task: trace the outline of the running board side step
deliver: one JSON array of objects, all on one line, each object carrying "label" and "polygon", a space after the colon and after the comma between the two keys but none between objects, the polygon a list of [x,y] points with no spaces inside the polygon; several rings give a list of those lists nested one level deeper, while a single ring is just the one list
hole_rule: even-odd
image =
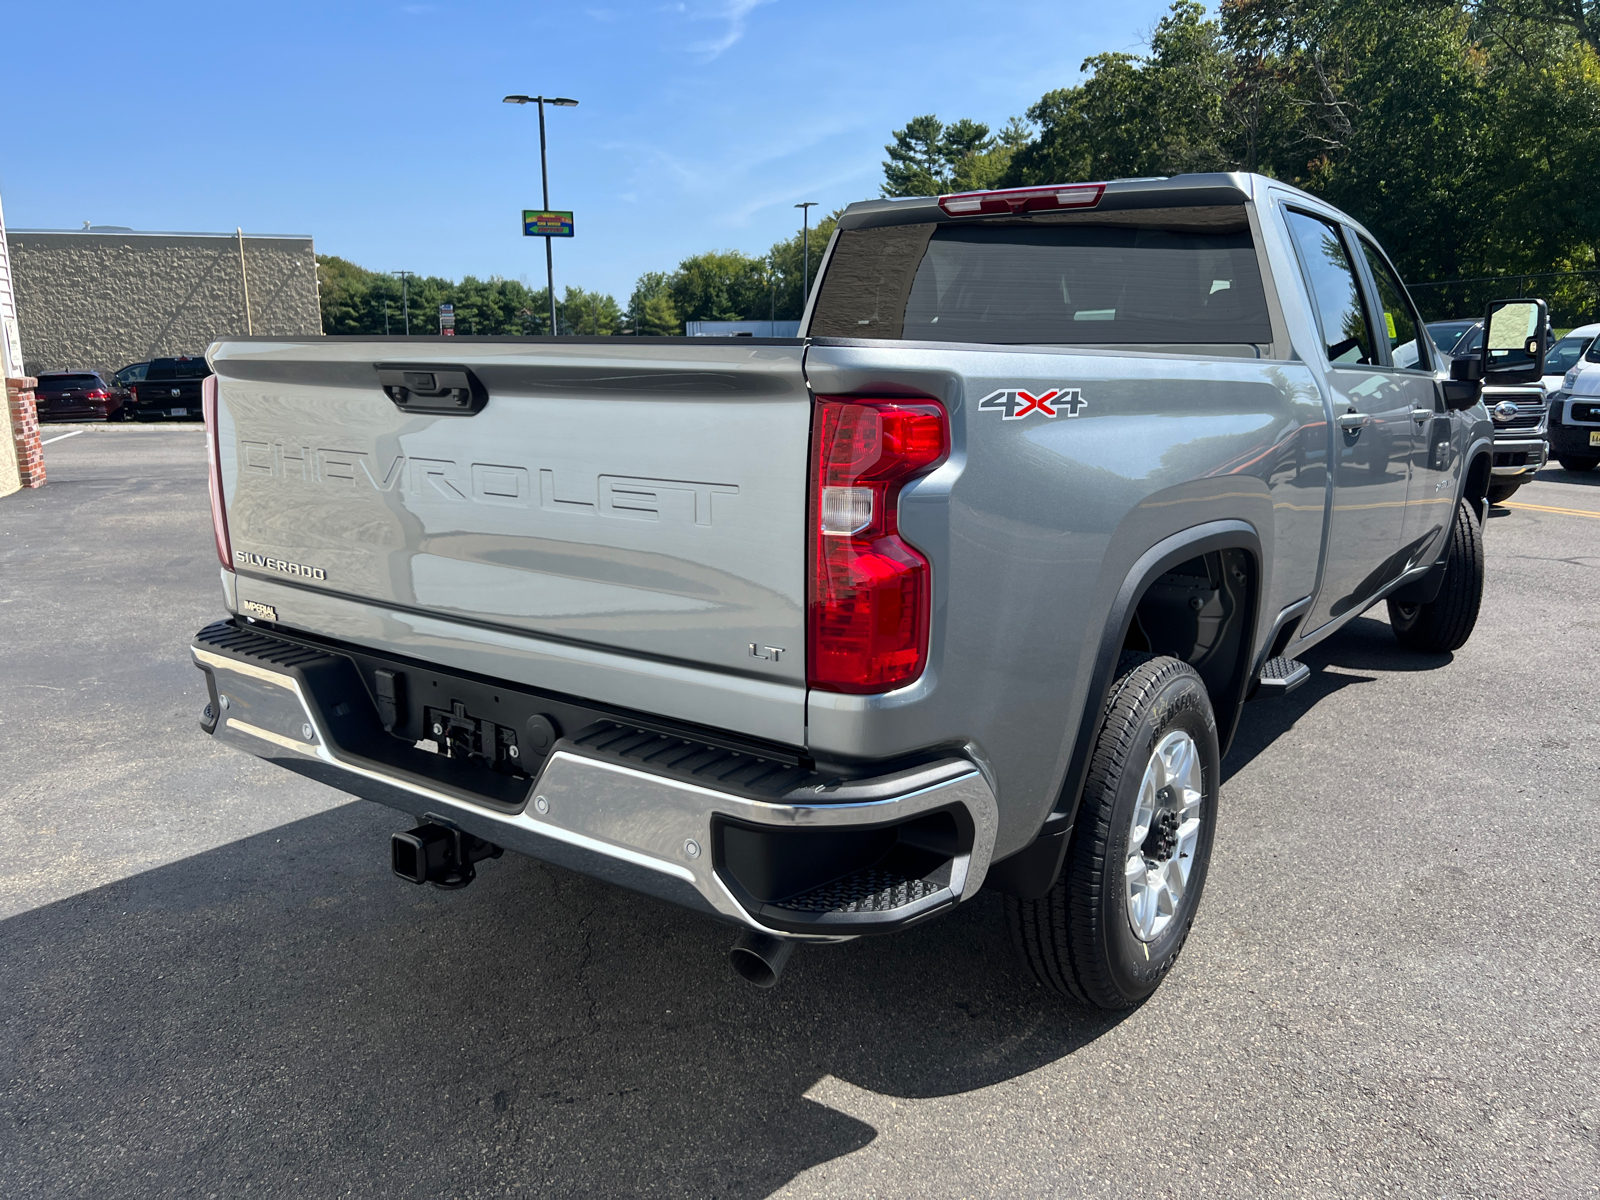
[{"label": "running board side step", "polygon": [[1294,690],[1309,679],[1311,672],[1309,667],[1299,660],[1282,656],[1269,659],[1264,663],[1260,672],[1258,689],[1255,698],[1264,699],[1282,696]]}]

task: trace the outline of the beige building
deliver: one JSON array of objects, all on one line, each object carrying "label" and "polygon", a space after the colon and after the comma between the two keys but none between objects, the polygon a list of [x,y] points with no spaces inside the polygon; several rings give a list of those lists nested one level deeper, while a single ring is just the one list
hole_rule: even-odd
[{"label": "beige building", "polygon": [[87,369],[109,374],[124,366],[160,356],[200,355],[214,338],[238,334],[318,336],[321,325],[314,247],[310,236],[141,232],[117,227],[98,226],[72,231],[15,229],[9,235],[12,276],[27,375],[58,369]]}]

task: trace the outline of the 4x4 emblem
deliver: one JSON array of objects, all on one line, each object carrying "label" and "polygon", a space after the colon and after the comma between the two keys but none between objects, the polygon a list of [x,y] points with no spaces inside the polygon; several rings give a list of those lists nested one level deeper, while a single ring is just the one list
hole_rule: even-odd
[{"label": "4x4 emblem", "polygon": [[1079,389],[1055,388],[1035,394],[1020,388],[996,390],[978,402],[978,409],[984,411],[1001,411],[1005,420],[1017,420],[1036,412],[1048,418],[1055,418],[1062,409],[1069,418],[1078,416],[1087,403],[1083,398]]}]

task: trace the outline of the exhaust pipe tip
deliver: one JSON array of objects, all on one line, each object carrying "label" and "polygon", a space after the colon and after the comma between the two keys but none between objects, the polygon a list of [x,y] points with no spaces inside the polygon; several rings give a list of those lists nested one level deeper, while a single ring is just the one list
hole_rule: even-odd
[{"label": "exhaust pipe tip", "polygon": [[732,967],[742,978],[759,988],[768,989],[776,985],[796,944],[793,940],[774,937],[764,933],[752,930],[744,932],[729,952]]}]

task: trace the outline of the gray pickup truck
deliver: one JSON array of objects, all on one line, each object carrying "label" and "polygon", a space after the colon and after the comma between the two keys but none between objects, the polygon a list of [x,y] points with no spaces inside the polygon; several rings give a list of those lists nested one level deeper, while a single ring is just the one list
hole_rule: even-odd
[{"label": "gray pickup truck", "polygon": [[[893,932],[952,908],[988,885],[1005,894],[1013,940],[1040,981],[1084,1002],[1124,1009],[1153,992],[1183,946],[1199,903],[1216,825],[1220,762],[1249,699],[1284,693],[1309,673],[1294,656],[1382,600],[1401,643],[1430,654],[1458,648],[1473,630],[1482,586],[1481,522],[1493,440],[1479,386],[1538,375],[1543,304],[1510,300],[1491,308],[1489,350],[1443,369],[1389,260],[1359,224],[1307,194],[1257,176],[1216,174],[856,203],[841,218],[797,339],[444,338],[245,338],[213,344],[206,393],[215,535],[229,617],[199,632],[191,649],[210,693],[201,726],[219,740],[417,819],[390,847],[395,872],[410,881],[460,888],[505,848],[683,905],[742,927],[732,960],[746,979],[770,985],[795,944]],[[1391,348],[1413,339],[1427,355],[1411,369],[1393,366]]]}]

